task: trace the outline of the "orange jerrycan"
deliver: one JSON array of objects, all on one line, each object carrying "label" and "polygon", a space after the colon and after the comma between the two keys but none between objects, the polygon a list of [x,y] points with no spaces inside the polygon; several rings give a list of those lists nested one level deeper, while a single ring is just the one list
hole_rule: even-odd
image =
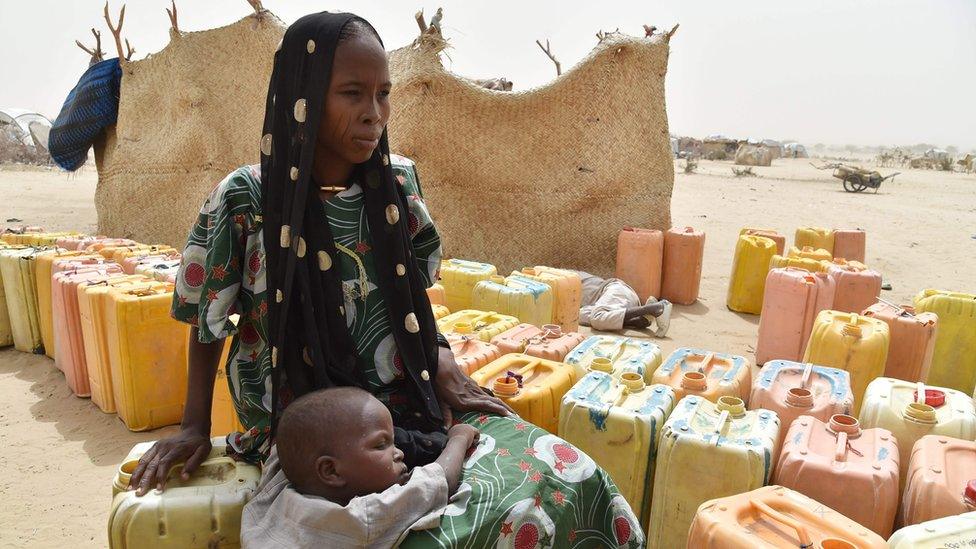
[{"label": "orange jerrycan", "polygon": [[814,227],[799,227],[795,232],[794,246],[798,248],[809,247],[825,250],[832,255],[834,246],[834,235],[832,230],[824,228]]},{"label": "orange jerrycan", "polygon": [[732,267],[727,298],[727,307],[731,310],[744,313],[755,314],[761,314],[765,282],[771,259],[775,255],[776,245],[773,240],[764,237],[748,235],[739,236],[736,246]]},{"label": "orange jerrycan", "polygon": [[594,459],[611,477],[646,530],[650,512],[650,500],[652,495],[655,460],[661,430],[676,401],[673,389],[663,385],[646,386],[642,377],[637,373],[629,372],[616,379],[604,372],[589,372],[563,397],[560,414],[559,435]]},{"label": "orange jerrycan", "polygon": [[492,338],[491,342],[504,354],[513,353],[520,353],[556,361],[563,361],[568,353],[585,340],[586,336],[573,332],[564,333],[558,325],[552,324],[539,327],[529,324],[521,324]]},{"label": "orange jerrycan", "polygon": [[686,227],[679,229],[673,228],[664,233],[663,271],[661,297],[674,303],[686,305],[690,305],[697,301],[699,293],[705,241],[705,233],[690,227]]},{"label": "orange jerrycan", "polygon": [[77,297],[89,384],[91,389],[91,400],[101,410],[106,413],[116,413],[116,408],[113,393],[104,308],[104,295],[112,288],[131,289],[151,284],[148,278],[136,275],[118,275],[99,280],[83,282],[77,286]]},{"label": "orange jerrycan", "polygon": [[661,282],[663,255],[664,239],[662,231],[631,227],[626,227],[618,235],[615,277],[622,280],[632,287],[643,302],[651,296],[660,297],[661,293]]},{"label": "orange jerrycan", "polygon": [[834,229],[834,247],[832,251],[834,258],[842,258],[850,261],[865,262],[866,236],[865,230],[857,229]]},{"label": "orange jerrycan", "polygon": [[559,325],[564,332],[572,332],[578,330],[579,312],[581,306],[582,292],[582,285],[580,277],[575,271],[559,269],[543,266],[534,266],[536,267],[523,268],[520,273],[514,273],[550,285],[553,295],[553,302],[552,323]]},{"label": "orange jerrycan", "polygon": [[146,548],[168,549],[197,547],[230,548],[240,547],[240,527],[243,507],[257,491],[261,475],[260,467],[236,460],[227,455],[227,444],[223,437],[212,438],[212,449],[204,461],[187,481],[180,476],[181,465],[172,468],[164,491],[153,490],[141,497],[135,497],[135,490],[127,490],[127,484],[141,457],[155,442],[147,442],[136,445],[121,464],[113,482],[113,498],[108,523],[109,547],[113,549]]},{"label": "orange jerrycan", "polygon": [[945,436],[927,435],[922,437],[915,443],[907,468],[906,485],[900,513],[900,524],[906,526],[953,515],[976,511],[976,442]]},{"label": "orange jerrycan", "polygon": [[56,247],[70,251],[83,251],[89,245],[101,239],[107,238],[103,236],[89,236],[79,235],[77,236],[69,236],[61,237],[56,240]]},{"label": "orange jerrycan", "polygon": [[781,447],[787,431],[794,420],[801,415],[814,417],[825,422],[835,414],[850,414],[853,406],[853,396],[851,392],[849,373],[843,370],[787,361],[775,360],[767,363],[760,372],[753,385],[749,402],[753,409],[763,408],[776,412],[783,427],[777,444]]},{"label": "orange jerrycan", "polygon": [[495,360],[472,374],[472,379],[483,387],[491,388],[496,396],[503,400],[524,419],[552,433],[556,433],[558,429],[559,409],[562,397],[579,379],[572,367],[560,362],[551,361],[522,354],[509,354]]},{"label": "orange jerrycan", "polygon": [[876,302],[881,290],[882,280],[881,274],[864,266],[850,263],[839,264],[835,262],[828,269],[829,276],[835,280],[835,294],[832,309],[836,311],[858,313],[866,309]]},{"label": "orange jerrycan", "polygon": [[425,290],[432,305],[441,305],[446,307],[446,293],[444,288],[440,283],[436,283]]},{"label": "orange jerrycan", "polygon": [[836,549],[884,549],[886,544],[883,538],[842,514],[807,496],[784,487],[774,485],[760,488],[744,493],[707,501],[699,507],[689,533],[687,545],[688,549],[762,549],[785,548]]},{"label": "orange jerrycan", "polygon": [[833,258],[831,254],[828,250],[809,246],[799,247],[794,246],[790,248],[789,253],[790,257],[815,260],[816,261],[831,261]]},{"label": "orange jerrycan", "polygon": [[623,372],[635,372],[643,376],[646,383],[650,384],[652,374],[662,363],[662,353],[659,346],[647,339],[605,335],[589,336],[566,356],[565,362],[576,369],[577,376],[581,377],[591,370],[600,371],[612,374],[618,380]]},{"label": "orange jerrycan", "polygon": [[823,310],[830,309],[833,302],[834,281],[824,273],[813,273],[800,269],[789,267],[770,270],[766,280],[763,303],[758,332],[758,342],[756,348],[756,362],[760,365],[775,359],[796,361],[802,358],[816,316]]},{"label": "orange jerrycan", "polygon": [[471,298],[474,287],[477,283],[497,275],[497,268],[490,264],[458,259],[449,259],[441,262],[440,275],[440,282],[446,293],[446,306],[453,311],[458,311],[471,308]]},{"label": "orange jerrycan", "polygon": [[899,449],[902,487],[904,485],[913,447],[917,440],[928,434],[945,436],[968,440],[976,440],[976,406],[969,396],[948,388],[928,386],[922,383],[911,383],[884,377],[875,380],[868,386],[858,419],[864,428],[880,427],[891,431],[897,439]]},{"label": "orange jerrycan", "polygon": [[938,316],[933,313],[920,313],[916,315],[913,307],[909,306],[900,307],[880,301],[863,311],[863,315],[884,321],[889,326],[890,340],[889,349],[883,376],[908,381],[927,381],[934,351],[937,331]]},{"label": "orange jerrycan", "polygon": [[775,413],[767,410],[747,411],[741,398],[724,396],[717,404],[697,396],[688,396],[679,400],[664,426],[658,451],[648,534],[648,547],[664,549],[684,546],[697,508],[707,500],[729,496],[761,487],[769,480],[776,453],[775,442],[778,438],[779,422]]},{"label": "orange jerrycan", "polygon": [[139,244],[132,240],[120,238],[96,238],[96,240],[85,247],[84,250],[87,251],[101,254],[101,250],[106,248],[113,247],[136,245]]},{"label": "orange jerrycan", "polygon": [[889,346],[889,334],[887,324],[879,320],[853,313],[844,313],[826,309],[817,316],[802,362],[816,364],[841,369],[850,373],[852,390],[854,397],[854,408],[853,413],[857,414],[860,408],[865,390],[868,384],[883,373]]},{"label": "orange jerrycan", "polygon": [[514,275],[506,278],[498,276],[477,283],[472,291],[471,304],[474,309],[495,311],[518,318],[524,322],[540,326],[551,323],[553,306],[552,291],[548,285],[519,275]]},{"label": "orange jerrycan", "polygon": [[141,431],[179,423],[182,417],[187,383],[186,359],[189,327],[171,318],[169,313],[173,292],[173,286],[165,283],[163,287],[127,290],[113,289],[106,295],[106,320],[113,391],[118,415],[130,430]]},{"label": "orange jerrycan", "polygon": [[939,325],[928,382],[932,384],[951,388],[973,395],[976,388],[976,295],[927,289],[914,296],[914,305],[917,313],[931,312],[938,315]]},{"label": "orange jerrycan", "polygon": [[65,271],[52,275],[52,306],[55,335],[57,367],[64,372],[66,381],[69,387],[76,396],[87,397],[91,395],[84,340],[82,330],[78,298],[78,286],[83,283],[105,279],[114,273],[120,273],[119,265],[112,265],[83,268],[76,271]]},{"label": "orange jerrycan", "polygon": [[942,549],[972,546],[976,537],[976,511],[957,515],[949,516],[902,528],[894,533],[888,543],[888,549]]},{"label": "orange jerrycan", "polygon": [[454,332],[458,324],[465,324],[467,328],[465,333],[489,343],[491,338],[519,324],[519,319],[512,316],[500,314],[494,311],[462,310],[450,314],[437,320],[438,329],[443,333]]},{"label": "orange jerrycan", "polygon": [[454,331],[445,334],[457,363],[469,376],[482,367],[502,356],[501,351],[494,344],[483,341],[473,335],[471,325],[466,323],[457,323],[454,327]]},{"label": "orange jerrycan", "polygon": [[65,251],[59,248],[55,253],[39,256],[35,262],[35,281],[37,289],[39,324],[42,341],[46,355],[50,358],[54,358],[55,349],[51,297],[51,282],[54,263],[63,259],[76,257],[84,255],[84,252],[72,251]]},{"label": "orange jerrycan", "polygon": [[776,245],[776,254],[781,255],[785,255],[786,249],[786,237],[783,235],[772,229],[750,228],[742,228],[739,234],[740,236],[745,235],[760,236],[768,238],[774,241]]},{"label": "orange jerrycan", "polygon": [[747,403],[751,387],[751,378],[750,365],[744,357],[735,355],[688,348],[679,348],[672,353],[652,375],[651,383],[658,383],[670,386],[674,389],[678,400],[688,395],[697,395],[714,402],[723,396],[735,396]]},{"label": "orange jerrycan", "polygon": [[773,483],[798,491],[826,505],[886,538],[891,535],[900,497],[898,450],[897,444],[891,432],[884,429],[862,429],[853,416],[837,414],[825,422],[811,416],[802,416],[794,420],[786,436],[774,474]]}]

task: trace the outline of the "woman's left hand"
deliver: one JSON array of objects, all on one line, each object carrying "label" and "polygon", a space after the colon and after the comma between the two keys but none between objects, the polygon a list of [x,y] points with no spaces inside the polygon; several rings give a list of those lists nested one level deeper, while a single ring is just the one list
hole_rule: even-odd
[{"label": "woman's left hand", "polygon": [[487,393],[458,366],[451,350],[443,347],[439,349],[438,366],[438,371],[435,377],[434,386],[444,416],[445,426],[450,427],[453,423],[453,411],[462,412],[480,412],[496,414],[504,416],[515,415],[514,411],[498,398]]}]

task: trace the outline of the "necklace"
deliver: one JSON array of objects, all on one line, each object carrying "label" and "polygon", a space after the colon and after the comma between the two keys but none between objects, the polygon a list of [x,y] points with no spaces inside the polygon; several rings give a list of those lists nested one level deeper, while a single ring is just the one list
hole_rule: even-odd
[{"label": "necklace", "polygon": [[319,188],[320,192],[328,192],[326,193],[332,192],[336,193],[341,192],[348,190],[348,187],[344,186],[320,186]]}]

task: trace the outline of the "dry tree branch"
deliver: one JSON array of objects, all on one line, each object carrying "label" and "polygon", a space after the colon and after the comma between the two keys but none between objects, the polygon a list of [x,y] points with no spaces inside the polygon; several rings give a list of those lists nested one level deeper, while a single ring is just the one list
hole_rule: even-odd
[{"label": "dry tree branch", "polygon": [[172,0],[172,10],[165,8],[171,22],[171,27],[174,32],[179,33],[177,8],[174,0]]},{"label": "dry tree branch", "polygon": [[264,10],[261,0],[246,0],[251,5],[255,12],[255,13],[259,14],[263,12]]},{"label": "dry tree branch", "polygon": [[76,39],[75,43],[77,46],[90,55],[90,65],[104,60],[104,53],[101,48],[100,32],[93,28],[92,27],[91,31],[95,38],[96,42],[94,48],[88,48],[80,41]]},{"label": "dry tree branch", "polygon": [[670,38],[674,35],[678,28],[679,28],[680,24],[675,24],[673,28],[669,31],[666,34],[667,39],[670,40]]},{"label": "dry tree branch", "polygon": [[126,61],[131,61],[132,55],[137,51],[133,48],[132,48],[130,44],[128,39],[125,39],[125,43],[127,51],[125,58]]},{"label": "dry tree branch", "polygon": [[440,23],[443,16],[443,9],[439,7],[435,14],[431,19],[429,25],[425,21],[424,14],[422,9],[415,14],[415,18],[419,27],[421,35],[433,32],[441,35],[441,30]]},{"label": "dry tree branch", "polygon": [[598,42],[601,43],[606,39],[612,35],[619,33],[619,27],[613,31],[605,31],[601,30],[596,33],[596,37],[598,38]]},{"label": "dry tree branch", "polygon": [[557,76],[561,76],[561,64],[555,57],[552,53],[550,47],[549,40],[547,39],[545,48],[539,40],[535,40],[537,44],[542,50],[552,61],[556,65]]},{"label": "dry tree branch", "polygon": [[423,10],[421,8],[415,15],[415,19],[418,25],[421,34],[425,34],[428,29],[427,25],[424,18]]},{"label": "dry tree branch", "polygon": [[644,24],[643,27],[645,31],[645,37],[651,37],[657,29],[657,27],[655,26],[651,26]]},{"label": "dry tree branch", "polygon": [[107,25],[110,31],[113,35],[117,50],[119,59],[126,59],[122,47],[121,32],[124,22],[125,9],[126,7],[124,3],[121,9],[118,21],[118,26],[113,26],[109,12],[109,2],[107,0],[104,9],[104,17]]}]

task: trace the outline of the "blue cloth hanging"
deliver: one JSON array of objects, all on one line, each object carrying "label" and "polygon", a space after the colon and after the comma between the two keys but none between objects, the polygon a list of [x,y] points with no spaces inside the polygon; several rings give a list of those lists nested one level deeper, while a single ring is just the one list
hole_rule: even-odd
[{"label": "blue cloth hanging", "polygon": [[104,129],[116,123],[118,115],[119,94],[122,71],[118,58],[112,58],[94,64],[83,74],[74,88],[70,91],[50,132],[48,149],[56,164],[67,171],[75,171],[86,162],[89,149]]}]

